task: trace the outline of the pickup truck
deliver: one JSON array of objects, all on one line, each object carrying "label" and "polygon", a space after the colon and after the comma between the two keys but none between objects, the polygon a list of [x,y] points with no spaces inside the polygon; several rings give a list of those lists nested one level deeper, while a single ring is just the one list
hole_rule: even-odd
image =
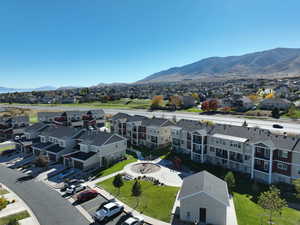
[{"label": "pickup truck", "polygon": [[96,211],[96,212],[94,216],[95,221],[96,221],[100,222],[105,220],[117,214],[122,212],[124,208],[125,207],[121,204],[116,202],[112,202],[105,204],[100,210]]}]

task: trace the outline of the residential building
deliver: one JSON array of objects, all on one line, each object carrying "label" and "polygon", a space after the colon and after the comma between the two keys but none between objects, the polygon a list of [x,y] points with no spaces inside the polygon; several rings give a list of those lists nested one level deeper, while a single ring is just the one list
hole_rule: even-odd
[{"label": "residential building", "polygon": [[112,131],[119,134],[128,139],[129,144],[136,145],[142,145],[146,146],[150,148],[162,148],[168,146],[171,142],[171,127],[175,124],[167,119],[161,118],[152,118],[152,119],[142,116],[136,115],[132,116],[127,114],[122,113],[118,113],[112,117]]},{"label": "residential building", "polygon": [[201,163],[208,163],[221,166],[232,170],[248,174],[250,178],[269,183],[283,182],[287,183],[291,183],[293,179],[300,178],[300,141],[299,137],[288,135],[283,135],[275,134],[265,129],[237,126],[216,124],[210,126],[197,121],[185,120],[180,120],[176,125],[172,127],[172,147],[174,151],[187,155],[192,160]]},{"label": "residential building", "polygon": [[18,135],[22,135],[26,127],[29,126],[29,117],[27,116],[4,116],[0,117],[0,140],[5,141],[11,139],[16,136]]},{"label": "residential building", "polygon": [[231,225],[227,223],[227,215],[228,207],[230,206],[229,201],[229,196],[226,182],[219,178],[213,175],[206,171],[201,171],[201,172],[194,174],[183,179],[183,183],[178,197],[180,204],[179,210],[180,220],[197,224]]},{"label": "residential building", "polygon": [[127,146],[127,140],[119,135],[102,132],[92,131],[86,131],[84,134],[79,136],[76,140],[76,145],[73,152],[68,154],[64,154],[64,165],[67,167],[71,167],[85,170],[96,167],[105,167],[117,161],[124,159],[125,157]]}]

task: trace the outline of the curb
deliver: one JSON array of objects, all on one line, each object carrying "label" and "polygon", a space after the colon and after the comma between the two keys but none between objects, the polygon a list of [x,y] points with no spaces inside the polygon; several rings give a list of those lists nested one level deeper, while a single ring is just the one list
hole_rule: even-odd
[{"label": "curb", "polygon": [[16,196],[20,201],[21,202],[23,203],[26,209],[30,215],[33,219],[35,223],[35,225],[41,225],[38,220],[34,213],[33,212],[22,198],[20,197],[13,191],[5,185],[1,183],[0,184],[0,185],[6,189],[10,192],[16,195]]}]

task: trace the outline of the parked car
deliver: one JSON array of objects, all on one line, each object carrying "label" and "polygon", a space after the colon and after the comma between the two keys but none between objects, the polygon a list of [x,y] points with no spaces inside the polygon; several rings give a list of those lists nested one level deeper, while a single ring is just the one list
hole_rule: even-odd
[{"label": "parked car", "polygon": [[71,195],[75,194],[86,189],[86,186],[82,185],[72,185],[66,189],[66,194]]},{"label": "parked car", "polygon": [[77,200],[77,201],[82,202],[84,202],[94,198],[97,196],[98,196],[99,193],[95,190],[91,189],[92,190],[87,190],[80,193],[76,196]]},{"label": "parked car", "polygon": [[130,217],[121,225],[139,225],[143,224],[144,219],[140,217]]},{"label": "parked car", "polygon": [[73,169],[66,170],[59,174],[58,176],[59,180],[60,178],[61,180],[66,178],[72,175],[76,172],[76,170],[72,168]]},{"label": "parked car", "polygon": [[61,191],[66,191],[66,189],[70,187],[72,185],[78,185],[84,182],[84,180],[80,179],[72,179],[64,183],[63,188],[62,186]]},{"label": "parked car", "polygon": [[282,129],[284,127],[282,125],[278,124],[273,124],[273,128]]},{"label": "parked car", "polygon": [[94,216],[95,221],[99,221],[99,222],[107,219],[117,214],[122,212],[124,208],[125,207],[121,204],[115,202],[112,202],[105,204],[100,210],[96,211],[96,212]]}]

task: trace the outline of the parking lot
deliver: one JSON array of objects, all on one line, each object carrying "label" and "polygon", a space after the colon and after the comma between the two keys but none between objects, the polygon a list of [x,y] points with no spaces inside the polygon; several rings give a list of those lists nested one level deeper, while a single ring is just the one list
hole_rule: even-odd
[{"label": "parking lot", "polygon": [[[93,216],[95,212],[101,208],[106,202],[107,204],[107,200],[101,196],[99,196],[89,201],[82,203],[81,205],[89,214]],[[93,224],[97,224],[116,225],[121,225],[129,216],[129,215],[123,212],[122,213],[117,215],[117,216],[111,218],[107,221],[106,221],[99,223],[95,223]]]}]

